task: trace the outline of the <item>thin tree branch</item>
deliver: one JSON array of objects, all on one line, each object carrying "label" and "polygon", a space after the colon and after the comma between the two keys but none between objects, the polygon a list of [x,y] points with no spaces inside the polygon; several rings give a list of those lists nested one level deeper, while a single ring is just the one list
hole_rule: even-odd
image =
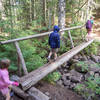
[{"label": "thin tree branch", "polygon": [[80,10],[82,8],[84,7],[89,0],[88,0],[79,8],[78,12],[77,10],[74,14],[77,14]]}]

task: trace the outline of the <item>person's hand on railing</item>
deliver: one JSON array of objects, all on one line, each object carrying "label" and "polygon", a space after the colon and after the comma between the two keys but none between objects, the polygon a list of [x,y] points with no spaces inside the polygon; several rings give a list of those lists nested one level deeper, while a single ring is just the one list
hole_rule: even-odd
[{"label": "person's hand on railing", "polygon": [[13,82],[13,84],[11,85],[19,86],[19,83],[17,82]]}]

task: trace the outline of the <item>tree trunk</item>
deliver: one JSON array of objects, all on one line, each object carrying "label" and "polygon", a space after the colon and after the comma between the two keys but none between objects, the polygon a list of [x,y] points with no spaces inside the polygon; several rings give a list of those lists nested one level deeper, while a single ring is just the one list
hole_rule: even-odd
[{"label": "tree trunk", "polygon": [[56,11],[56,5],[54,3],[54,7],[53,16],[53,27],[55,23],[55,19]]},{"label": "tree trunk", "polygon": [[1,18],[0,19],[5,19],[4,9],[3,0],[0,0],[0,9],[1,17],[0,15]]},{"label": "tree trunk", "polygon": [[32,23],[32,0],[30,0],[30,23]]},{"label": "tree trunk", "polygon": [[46,25],[46,0],[43,0],[43,23],[45,27]]},{"label": "tree trunk", "polygon": [[49,13],[48,11],[49,15],[49,32],[51,30],[52,20],[52,11],[51,13],[52,10],[49,6],[49,11],[48,9]]},{"label": "tree trunk", "polygon": [[88,0],[87,8],[86,15],[86,20],[88,20],[88,19],[90,16],[89,17],[90,13],[89,14],[90,7],[89,9],[90,5],[90,1],[92,0]]},{"label": "tree trunk", "polygon": [[[65,0],[59,0],[59,6],[57,7],[59,7],[58,20],[58,24],[60,28],[61,29],[65,28]],[[60,34],[63,35],[65,33],[63,32]]]},{"label": "tree trunk", "polygon": [[32,4],[32,20],[35,19],[36,15],[35,10],[35,0],[31,0]]}]

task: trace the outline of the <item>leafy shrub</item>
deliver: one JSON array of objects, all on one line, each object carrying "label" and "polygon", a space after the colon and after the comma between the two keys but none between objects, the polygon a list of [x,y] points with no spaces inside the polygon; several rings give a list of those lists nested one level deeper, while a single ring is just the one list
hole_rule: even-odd
[{"label": "leafy shrub", "polygon": [[[96,42],[93,42],[93,43],[83,50],[86,55],[90,55],[93,54],[97,55],[99,46],[100,44]],[[91,52],[90,53],[90,51],[91,51]]]},{"label": "leafy shrub", "polygon": [[54,84],[54,82],[60,79],[61,75],[60,73],[56,71],[57,72],[53,72],[49,74],[47,74],[49,75],[45,77],[44,80],[48,81],[49,82]]},{"label": "leafy shrub", "polygon": [[8,44],[4,45],[0,45],[0,60],[6,58],[10,59],[11,60],[11,64],[9,68],[10,71],[16,71],[17,69],[16,64],[17,64],[16,60],[17,62],[16,57],[17,59],[16,51],[13,45],[11,44],[8,45]]},{"label": "leafy shrub", "polygon": [[83,84],[80,84],[76,85],[76,87],[74,89],[76,92],[82,95],[83,94],[84,86]]},{"label": "leafy shrub", "polygon": [[94,98],[98,96],[96,95],[100,95],[100,86],[99,88],[100,84],[100,78],[98,77],[90,76],[92,77],[89,77],[87,81],[84,82],[84,84],[78,84],[74,89],[74,90],[83,96],[86,100],[90,98],[92,98],[92,100],[97,100]]},{"label": "leafy shrub", "polygon": [[77,64],[77,66],[81,66],[83,72],[86,71],[88,71],[88,64],[87,64],[83,61],[79,61]]}]

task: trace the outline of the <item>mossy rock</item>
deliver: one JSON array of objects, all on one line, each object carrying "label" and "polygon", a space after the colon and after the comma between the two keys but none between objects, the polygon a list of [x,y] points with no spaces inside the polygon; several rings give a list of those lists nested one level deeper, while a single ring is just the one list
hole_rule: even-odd
[{"label": "mossy rock", "polygon": [[74,63],[71,67],[71,69],[75,69],[77,71],[81,73],[87,73],[88,71],[88,67],[83,65],[83,64],[78,63]]}]

